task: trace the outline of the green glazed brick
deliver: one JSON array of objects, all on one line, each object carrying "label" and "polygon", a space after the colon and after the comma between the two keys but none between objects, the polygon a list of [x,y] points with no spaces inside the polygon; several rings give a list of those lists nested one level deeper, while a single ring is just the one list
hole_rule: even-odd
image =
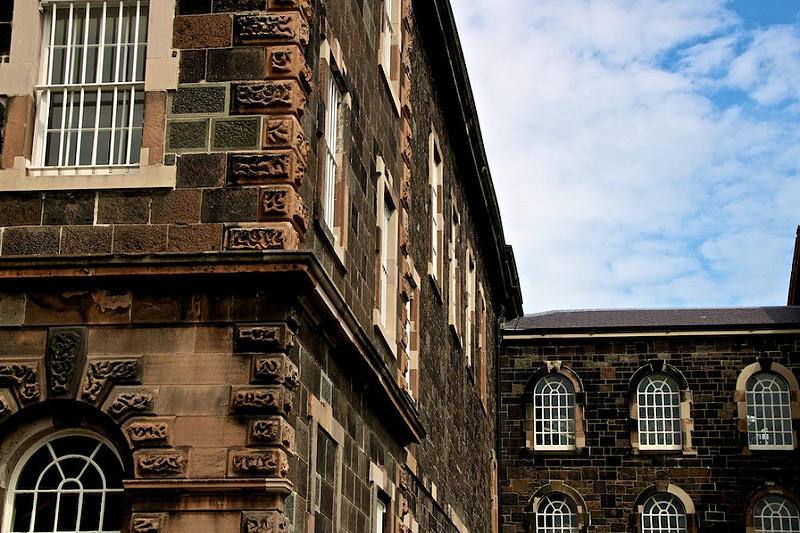
[{"label": "green glazed brick", "polygon": [[207,146],[208,130],[209,124],[208,120],[196,120],[192,121],[169,121],[167,125],[167,151],[205,150]]},{"label": "green glazed brick", "polygon": [[204,85],[202,86],[185,86],[179,87],[172,97],[171,114],[207,114],[224,113],[227,107],[227,87],[220,85]]},{"label": "green glazed brick", "polygon": [[245,150],[259,148],[259,134],[261,122],[260,117],[247,117],[249,118],[213,119],[212,146],[214,150],[225,149],[238,149]]}]

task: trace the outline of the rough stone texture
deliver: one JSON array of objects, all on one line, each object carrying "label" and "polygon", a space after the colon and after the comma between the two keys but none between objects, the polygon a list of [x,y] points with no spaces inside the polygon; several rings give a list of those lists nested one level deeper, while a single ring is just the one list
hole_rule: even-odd
[{"label": "rough stone texture", "polygon": [[296,44],[304,46],[309,42],[309,26],[299,12],[288,12],[286,13],[275,13],[244,15],[235,15],[235,33],[237,43],[250,44],[275,44],[279,43]]},{"label": "rough stone texture", "polygon": [[54,193],[47,193],[44,198],[42,223],[46,225],[69,225],[92,224],[94,218],[95,202],[95,193],[91,192],[56,192]]},{"label": "rough stone texture", "polygon": [[99,255],[111,253],[112,245],[112,226],[66,226],[62,228],[62,236],[61,253],[65,255]]},{"label": "rough stone texture", "polygon": [[255,11],[265,10],[267,6],[267,0],[213,0],[213,12],[232,12]]},{"label": "rough stone texture", "polygon": [[226,86],[218,85],[203,85],[201,86],[181,86],[173,93],[171,103],[171,113],[176,114],[216,114],[225,112],[226,108],[226,97],[227,93]]},{"label": "rough stone texture", "polygon": [[60,228],[56,227],[18,227],[6,228],[3,233],[2,255],[53,255],[59,252],[60,239],[59,241]]},{"label": "rough stone texture", "polygon": [[208,51],[208,70],[207,77],[208,81],[255,80],[264,79],[265,73],[265,52],[264,48],[253,47],[247,48],[213,49]]},{"label": "rough stone texture", "polygon": [[173,120],[167,121],[167,140],[166,145],[168,151],[199,150],[203,150],[207,147],[208,141],[209,120],[203,120],[181,121]]},{"label": "rough stone texture", "polygon": [[42,213],[42,193],[4,193],[0,195],[0,226],[37,225],[41,223]]},{"label": "rough stone texture", "polygon": [[177,189],[170,191],[159,191],[153,193],[150,220],[152,224],[191,224],[200,222],[200,211],[202,196],[201,190],[195,189]]},{"label": "rough stone texture", "polygon": [[176,0],[176,13],[179,15],[205,14],[211,12],[211,8],[212,0]]},{"label": "rough stone texture", "polygon": [[14,158],[20,156],[30,159],[32,151],[32,136],[26,134],[34,120],[35,110],[35,104],[32,96],[11,96],[7,101],[6,115],[2,137],[2,157],[0,157],[0,168],[14,168]]},{"label": "rough stone texture", "polygon": [[207,50],[182,50],[180,53],[179,83],[197,83],[206,78],[206,64]]},{"label": "rough stone texture", "polygon": [[255,221],[257,216],[258,196],[258,190],[250,188],[244,189],[238,188],[234,189],[210,189],[203,191],[201,222],[232,222]]},{"label": "rough stone texture", "polygon": [[[551,480],[562,481],[581,495],[591,512],[592,531],[628,531],[637,495],[656,482],[670,482],[687,492],[696,508],[700,531],[739,531],[745,522],[745,509],[753,492],[771,482],[796,494],[800,487],[796,473],[800,467],[797,451],[749,452],[738,425],[734,394],[737,378],[744,367],[763,357],[785,366],[800,375],[800,338],[796,335],[751,335],[743,336],[694,336],[683,338],[544,340],[522,343],[506,341],[502,353],[502,389],[501,406],[503,446],[502,461],[504,531],[523,532],[527,504],[532,495]],[[696,453],[632,453],[628,396],[634,372],[654,359],[661,359],[684,375],[691,393],[692,447]],[[538,453],[525,447],[524,431],[525,415],[524,391],[530,377],[544,366],[546,361],[559,361],[578,375],[585,392],[586,447],[582,453]]]},{"label": "rough stone texture", "polygon": [[145,95],[145,101],[143,130],[142,147],[149,149],[148,164],[160,164],[164,156],[165,124],[166,107],[167,95],[166,91],[148,91]]},{"label": "rough stone texture", "polygon": [[167,245],[167,225],[118,225],[113,227],[113,246],[112,251],[115,253],[131,253],[135,254],[165,252]]},{"label": "rough stone texture", "polygon": [[223,228],[221,224],[194,224],[190,225],[174,225],[169,227],[167,252],[194,252],[215,251],[221,249]]},{"label": "rough stone texture", "polygon": [[150,194],[141,192],[102,192],[98,193],[97,212],[97,224],[146,224],[149,218],[151,198]]},{"label": "rough stone texture", "polygon": [[260,144],[259,136],[261,128],[261,119],[257,117],[249,118],[231,119],[227,118],[223,119],[212,119],[212,150],[238,150],[257,149]]},{"label": "rough stone texture", "polygon": [[235,85],[233,89],[233,110],[238,113],[288,114],[293,113],[299,116],[304,112],[307,100],[306,94],[295,80],[289,81],[271,81],[259,83],[241,84]]},{"label": "rough stone texture", "polygon": [[232,16],[224,14],[211,15],[177,16],[174,22],[173,47],[181,49],[212,48],[218,48],[230,46],[232,41]]},{"label": "rough stone texture", "polygon": [[180,156],[177,161],[177,186],[183,188],[206,187],[217,187],[224,184],[226,168],[226,157],[224,153],[213,153],[209,154],[185,154]]}]

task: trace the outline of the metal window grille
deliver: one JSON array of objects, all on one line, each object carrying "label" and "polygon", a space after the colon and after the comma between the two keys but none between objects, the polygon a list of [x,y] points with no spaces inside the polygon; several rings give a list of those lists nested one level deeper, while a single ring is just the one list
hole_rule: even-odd
[{"label": "metal window grille", "polygon": [[754,524],[756,533],[796,533],[800,532],[800,512],[795,504],[790,500],[780,495],[768,495],[758,501],[754,508]]},{"label": "metal window grille", "polygon": [[11,533],[24,532],[54,532],[59,531],[105,533],[120,532],[122,509],[122,466],[119,458],[109,446],[91,437],[83,435],[67,435],[44,443],[28,458],[18,475],[13,491],[13,515],[10,529]]},{"label": "metal window grille", "polygon": [[686,522],[687,522],[685,512],[682,503],[673,495],[666,493],[660,493],[652,496],[645,501],[643,508],[641,519],[641,533],[684,533],[687,531]]},{"label": "metal window grille", "polygon": [[546,449],[573,449],[575,445],[575,400],[574,389],[569,379],[562,375],[550,375],[539,380],[534,389],[533,398],[534,410],[535,448]]},{"label": "metal window grille", "polygon": [[70,167],[93,166],[108,167],[137,165],[140,158],[144,104],[144,87],[148,10],[147,3],[141,0],[72,1],[58,0],[45,4],[43,83],[37,88],[39,103],[38,108],[35,165],[50,167]]},{"label": "metal window grille", "polygon": [[336,154],[337,156],[339,108],[342,101],[342,94],[331,71],[329,74],[327,91],[328,95],[325,119],[325,165],[323,195],[323,219],[329,229],[334,229],[335,190],[337,167]]},{"label": "metal window grille", "polygon": [[663,374],[654,374],[646,377],[640,382],[637,393],[639,445],[641,449],[681,449],[682,445],[680,406],[680,395],[677,382],[672,378]]},{"label": "metal window grille", "polygon": [[579,523],[576,505],[572,499],[561,493],[550,493],[540,504],[536,515],[537,533],[577,533],[579,529]]},{"label": "metal window grille", "polygon": [[784,449],[793,447],[790,391],[787,382],[777,375],[763,372],[754,375],[748,380],[746,397],[748,441],[750,447],[756,449]]}]

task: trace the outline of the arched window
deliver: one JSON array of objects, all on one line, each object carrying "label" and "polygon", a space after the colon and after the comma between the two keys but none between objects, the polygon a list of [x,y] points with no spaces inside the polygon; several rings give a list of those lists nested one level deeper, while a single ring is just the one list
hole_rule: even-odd
[{"label": "arched window", "polygon": [[769,372],[760,372],[753,375],[748,379],[746,393],[748,446],[754,449],[792,449],[793,443],[790,390],[788,383],[779,375]]},{"label": "arched window", "polygon": [[561,374],[551,374],[542,378],[536,383],[533,393],[534,437],[534,449],[575,449],[575,398],[574,387],[568,378]]},{"label": "arched window", "polygon": [[648,498],[643,505],[641,516],[641,533],[685,533],[687,530],[687,522],[684,507],[679,498],[674,495],[667,493],[656,493]]},{"label": "arched window", "polygon": [[681,401],[678,383],[670,376],[660,373],[646,375],[639,383],[637,390],[639,449],[675,449],[680,450],[682,446],[682,432],[680,407]]},{"label": "arched window", "polygon": [[574,501],[568,496],[559,492],[555,492],[546,496],[539,504],[536,514],[536,533],[577,533],[579,530],[579,517],[577,507]]},{"label": "arched window", "polygon": [[42,531],[59,531],[105,533],[117,533],[121,531],[122,501],[122,480],[123,466],[120,458],[109,444],[89,434],[60,434],[40,443],[23,457],[13,476],[9,496],[12,507],[11,517],[4,531],[12,533]]},{"label": "arched window", "polygon": [[796,533],[800,532],[800,511],[793,501],[779,494],[768,494],[756,502],[753,511],[754,526],[756,533]]}]

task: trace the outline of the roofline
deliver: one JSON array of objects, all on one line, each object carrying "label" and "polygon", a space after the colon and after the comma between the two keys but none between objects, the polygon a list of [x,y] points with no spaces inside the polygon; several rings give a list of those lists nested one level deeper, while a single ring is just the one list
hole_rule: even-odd
[{"label": "roofline", "polygon": [[707,336],[781,335],[800,334],[800,329],[796,328],[781,329],[777,328],[769,328],[761,329],[754,327],[750,329],[745,328],[729,329],[705,329],[701,330],[693,329],[680,330],[676,329],[648,330],[636,331],[632,329],[621,331],[594,331],[574,333],[552,330],[544,330],[540,333],[533,333],[528,330],[524,333],[509,333],[504,330],[503,337],[503,342],[514,341],[530,341],[552,339],[599,339],[632,338],[677,337]]},{"label": "roofline", "polygon": [[514,318],[522,315],[522,298],[517,268],[512,248],[506,242],[499,208],[489,168],[468,73],[449,0],[412,0],[414,13],[420,15],[415,18],[417,26],[428,41],[427,53],[448,68],[444,69],[432,68],[434,77],[451,86],[455,94],[455,103],[464,126],[463,130],[456,132],[466,144],[471,158],[470,165],[474,169],[475,183],[487,212],[488,224],[483,225],[483,233],[494,252],[490,255],[502,287],[506,318]]}]

